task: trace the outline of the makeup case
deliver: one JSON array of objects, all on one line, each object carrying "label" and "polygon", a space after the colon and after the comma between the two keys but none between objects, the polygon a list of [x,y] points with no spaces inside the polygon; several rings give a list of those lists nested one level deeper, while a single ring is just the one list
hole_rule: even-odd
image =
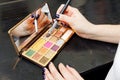
[{"label": "makeup case", "polygon": [[[34,23],[29,21],[31,18],[32,13],[30,14],[17,24],[8,31],[9,36],[18,56],[21,57],[22,57],[34,63],[38,64],[38,65],[43,67],[47,66],[47,65],[59,52],[65,44],[72,36],[74,33],[74,32],[69,26],[63,25],[62,26],[61,22],[58,22],[57,28],[54,29],[54,30],[48,38],[46,35],[48,32],[53,23],[53,21],[50,13],[49,8],[47,3],[45,3],[40,9],[39,7],[40,13],[40,14],[38,22],[38,31],[37,33],[35,32],[34,27]],[[30,29],[33,29],[31,31],[30,33]],[[36,12],[38,10],[37,8]],[[26,27],[28,28],[25,28]]]}]

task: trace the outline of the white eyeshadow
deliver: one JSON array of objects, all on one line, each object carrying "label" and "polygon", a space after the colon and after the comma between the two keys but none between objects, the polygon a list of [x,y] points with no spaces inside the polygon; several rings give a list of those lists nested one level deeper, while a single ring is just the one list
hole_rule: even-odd
[{"label": "white eyeshadow", "polygon": [[61,39],[59,39],[56,43],[56,45],[61,46],[65,43],[65,41]]},{"label": "white eyeshadow", "polygon": [[69,37],[73,32],[72,30],[67,30],[61,38],[66,41],[67,41]]}]

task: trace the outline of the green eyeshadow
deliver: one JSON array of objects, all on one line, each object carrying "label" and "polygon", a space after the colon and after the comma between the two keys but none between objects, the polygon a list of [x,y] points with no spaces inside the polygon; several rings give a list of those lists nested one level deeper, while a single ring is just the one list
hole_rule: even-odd
[{"label": "green eyeshadow", "polygon": [[30,57],[31,56],[33,55],[35,51],[34,51],[30,49],[30,51],[29,49],[26,53],[26,55]]}]

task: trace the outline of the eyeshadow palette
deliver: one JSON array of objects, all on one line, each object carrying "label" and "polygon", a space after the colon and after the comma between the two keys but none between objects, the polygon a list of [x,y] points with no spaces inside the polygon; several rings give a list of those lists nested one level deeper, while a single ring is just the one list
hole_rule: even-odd
[{"label": "eyeshadow palette", "polygon": [[[48,5],[45,4],[45,6],[39,9],[41,10],[40,14],[41,14],[39,18],[40,18],[41,22],[37,24],[42,27],[39,28],[37,34],[35,31],[28,35],[25,34],[24,29],[22,33],[22,31],[17,31],[24,28],[20,28],[25,26],[30,28],[31,24],[25,25],[27,24],[23,24],[30,18],[30,15],[29,15],[21,21],[8,31],[10,38],[14,46],[16,51],[17,51],[18,56],[24,57],[25,58],[43,67],[47,66],[47,65],[59,52],[65,44],[72,36],[74,33],[74,32],[71,28],[67,26],[63,26],[59,21],[57,27],[58,28],[55,28],[52,32],[50,36],[46,36],[53,24],[50,14],[49,10]],[[17,35],[14,33],[17,32]],[[18,37],[18,33],[20,34]],[[22,35],[24,34],[25,36]]]},{"label": "eyeshadow palette", "polygon": [[59,26],[59,28],[54,30],[54,32],[50,35],[52,36],[46,37],[46,36],[49,29],[40,37],[39,36],[38,40],[35,41],[34,44],[31,45],[27,50],[22,53],[22,57],[23,56],[33,61],[38,64],[43,65],[41,66],[46,66],[51,60],[58,52],[63,45],[68,41],[73,34],[74,33],[71,29],[63,27],[64,26]]}]

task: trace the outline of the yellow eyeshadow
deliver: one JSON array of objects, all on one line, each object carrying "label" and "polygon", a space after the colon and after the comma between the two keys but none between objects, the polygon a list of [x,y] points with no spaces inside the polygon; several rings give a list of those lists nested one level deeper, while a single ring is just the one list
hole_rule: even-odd
[{"label": "yellow eyeshadow", "polygon": [[52,36],[50,40],[50,41],[55,42],[59,39],[56,38],[58,37]]},{"label": "yellow eyeshadow", "polygon": [[45,42],[45,40],[41,38],[37,41],[35,42],[37,43],[33,44],[33,46],[31,48],[32,50],[37,51],[42,47]]}]

